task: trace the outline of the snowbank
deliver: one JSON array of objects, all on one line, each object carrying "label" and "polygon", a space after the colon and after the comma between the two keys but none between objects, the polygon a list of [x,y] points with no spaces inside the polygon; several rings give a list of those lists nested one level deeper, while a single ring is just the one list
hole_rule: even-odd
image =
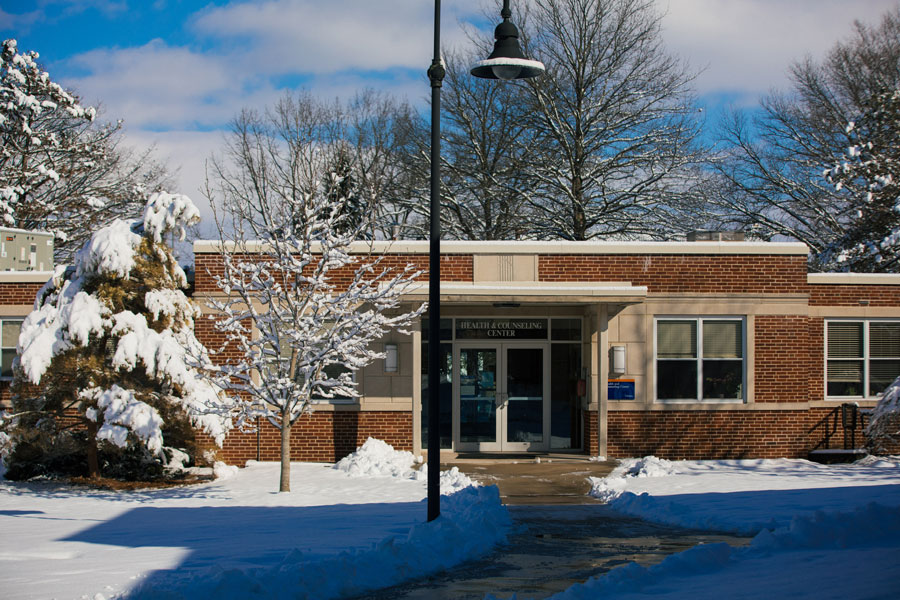
[{"label": "snowbank", "polygon": [[299,550],[291,551],[277,566],[254,569],[224,569],[216,567],[183,579],[175,578],[148,583],[138,588],[129,598],[216,598],[220,600],[303,598],[327,599],[359,594],[430,574],[487,554],[497,544],[505,540],[511,523],[507,510],[501,504],[497,487],[469,487],[442,499],[442,516],[433,522],[415,524],[406,535],[388,537],[366,550],[348,551],[333,557],[309,558]]},{"label": "snowbank", "polygon": [[[555,600],[581,600],[610,597],[620,600],[641,597],[682,597],[720,599],[724,593],[731,598],[790,597],[809,597],[822,598],[843,597],[896,598],[899,570],[894,555],[900,535],[900,511],[893,507],[870,504],[852,511],[827,514],[823,512],[793,519],[789,525],[772,531],[765,529],[756,536],[748,547],[735,548],[723,543],[701,545],[668,557],[660,563],[648,568],[632,563],[572,587],[551,597]],[[853,559],[865,555],[879,555],[877,572],[866,577],[866,566]],[[844,585],[829,586],[828,578],[843,579]],[[817,569],[821,565],[832,566],[830,572]],[[848,596],[848,580],[853,592]]]},{"label": "snowbank", "polygon": [[858,504],[861,493],[865,501],[900,507],[900,460],[889,458],[870,458],[857,464],[823,465],[800,459],[723,460],[717,461],[678,461],[659,465],[650,457],[640,461],[625,461],[606,478],[593,478],[591,495],[606,501],[617,511],[651,521],[689,528],[753,535],[765,528],[771,529],[787,526],[795,516],[809,516],[820,510],[838,513]]}]

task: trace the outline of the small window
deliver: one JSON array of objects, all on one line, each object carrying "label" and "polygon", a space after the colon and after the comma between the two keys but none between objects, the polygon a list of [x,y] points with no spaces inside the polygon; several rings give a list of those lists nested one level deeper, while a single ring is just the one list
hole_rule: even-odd
[{"label": "small window", "polygon": [[12,320],[4,319],[0,321],[0,356],[0,378],[7,379],[13,377],[12,363],[16,356],[16,349],[22,325],[22,320]]},{"label": "small window", "polygon": [[879,396],[900,374],[900,321],[868,321],[835,320],[826,322],[826,396],[839,398]]},{"label": "small window", "polygon": [[744,375],[744,349],[743,320],[734,318],[691,318],[687,319],[658,319],[656,323],[656,399],[662,401],[743,401]]},{"label": "small window", "polygon": [[551,341],[581,341],[582,337],[582,320],[579,318],[554,318],[551,322]]},{"label": "small window", "polygon": [[[322,396],[320,392],[319,396],[314,393],[310,400],[315,403],[328,402],[340,403],[355,402],[356,397],[338,395],[328,398]],[[331,379],[337,378],[343,373],[353,372],[350,368],[343,364],[331,364],[324,367],[324,372],[327,377]],[[286,362],[290,360],[291,351],[289,346],[285,345],[280,348],[281,358]],[[357,380],[354,372],[351,376],[353,381]],[[298,374],[296,379],[301,379],[302,375]]]}]

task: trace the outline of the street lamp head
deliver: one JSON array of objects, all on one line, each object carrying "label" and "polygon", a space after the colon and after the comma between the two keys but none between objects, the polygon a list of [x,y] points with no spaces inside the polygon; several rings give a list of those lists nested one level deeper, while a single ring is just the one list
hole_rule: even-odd
[{"label": "street lamp head", "polygon": [[517,27],[509,20],[511,13],[509,6],[509,0],[504,0],[504,6],[501,12],[503,20],[495,30],[495,42],[493,51],[487,59],[476,62],[471,68],[470,73],[477,77],[489,79],[501,79],[506,80],[531,78],[542,74],[545,69],[544,65],[538,61],[526,59],[520,47],[518,39],[519,35]]}]

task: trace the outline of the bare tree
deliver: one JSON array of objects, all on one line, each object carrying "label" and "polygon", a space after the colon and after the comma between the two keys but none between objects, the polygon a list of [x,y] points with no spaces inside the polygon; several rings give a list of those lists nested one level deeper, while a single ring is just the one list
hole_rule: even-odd
[{"label": "bare tree", "polygon": [[[447,51],[444,55],[446,71],[442,104],[442,186],[441,211],[442,229],[448,237],[456,239],[483,240],[518,239],[528,235],[528,223],[524,217],[528,209],[528,189],[524,182],[526,154],[532,137],[523,120],[523,89],[507,82],[488,81],[472,77],[468,69],[482,50],[462,52]],[[419,217],[414,235],[424,237],[428,230],[428,182],[430,177],[429,124],[425,119],[418,119],[406,165],[412,175],[408,179],[418,184],[408,189],[400,202]]]},{"label": "bare tree", "polygon": [[[720,223],[743,228],[759,238],[787,237],[804,242],[811,248],[811,267],[819,270],[840,267],[833,261],[835,244],[840,245],[860,212],[864,212],[865,194],[851,182],[837,190],[823,174],[840,161],[849,147],[856,145],[852,129],[847,126],[866,113],[874,97],[900,87],[900,8],[885,14],[879,26],[873,27],[857,22],[851,37],[835,44],[822,63],[806,58],[790,67],[792,87],[789,92],[771,94],[765,98],[755,116],[737,113],[724,123],[721,137],[725,146],[723,160],[716,164],[720,180],[717,192],[710,197],[713,212]],[[878,270],[890,268],[889,263],[871,263],[858,268]]]},{"label": "bare tree", "polygon": [[530,102],[522,114],[532,135],[528,147],[530,186],[535,214],[532,233],[540,237],[584,240],[600,237],[665,236],[678,224],[664,221],[674,205],[691,199],[695,187],[691,167],[700,161],[696,146],[700,125],[690,86],[694,76],[683,63],[665,50],[661,36],[661,16],[652,0],[535,0],[527,22],[522,25],[528,54],[544,62],[547,74],[527,81]]},{"label": "bare tree", "polygon": [[[216,325],[240,351],[241,360],[221,366],[221,385],[252,401],[281,432],[281,468],[280,491],[290,491],[291,430],[297,419],[310,410],[313,398],[358,397],[352,374],[382,354],[370,347],[391,328],[409,325],[424,309],[402,308],[400,297],[418,274],[411,266],[389,268],[382,265],[383,258],[352,251],[351,244],[371,231],[376,201],[369,194],[351,210],[346,195],[340,195],[342,177],[328,169],[328,155],[323,154],[315,123],[318,118],[305,103],[286,98],[263,116],[245,110],[235,122],[225,159],[213,160],[208,197],[220,199],[235,242],[226,241],[225,224],[220,222],[224,271],[217,279],[222,295],[209,301],[222,315]],[[356,193],[368,194],[362,187]]]}]

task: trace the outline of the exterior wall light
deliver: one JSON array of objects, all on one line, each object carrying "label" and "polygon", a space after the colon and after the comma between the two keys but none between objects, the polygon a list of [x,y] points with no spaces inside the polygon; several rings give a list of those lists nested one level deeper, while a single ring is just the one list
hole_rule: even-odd
[{"label": "exterior wall light", "polygon": [[398,345],[395,343],[386,343],[384,346],[385,355],[384,364],[384,371],[390,373],[395,373],[399,371],[399,358]]},{"label": "exterior wall light", "polygon": [[615,375],[619,376],[625,374],[627,370],[626,363],[626,346],[619,345],[615,346],[612,346],[612,351],[611,372]]}]

